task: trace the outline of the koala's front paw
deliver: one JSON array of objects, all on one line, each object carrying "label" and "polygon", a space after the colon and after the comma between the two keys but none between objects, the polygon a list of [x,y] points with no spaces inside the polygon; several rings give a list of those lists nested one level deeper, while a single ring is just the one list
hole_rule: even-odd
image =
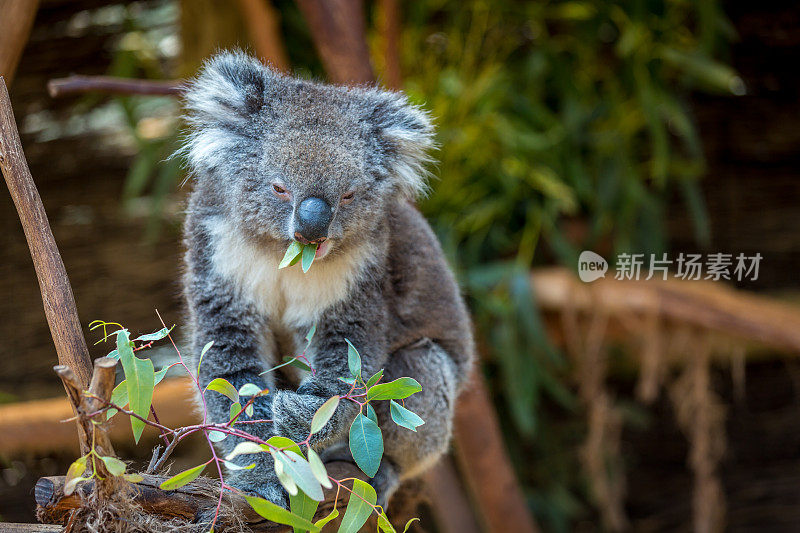
[{"label": "koala's front paw", "polygon": [[273,399],[273,426],[275,434],[289,438],[296,442],[305,440],[310,430],[310,423],[315,411],[314,406],[309,404],[309,396],[290,391],[278,391]]}]

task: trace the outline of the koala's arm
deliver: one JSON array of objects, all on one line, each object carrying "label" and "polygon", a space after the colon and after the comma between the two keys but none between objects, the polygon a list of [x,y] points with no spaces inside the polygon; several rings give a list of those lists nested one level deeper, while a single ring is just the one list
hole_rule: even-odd
[{"label": "koala's arm", "polygon": [[[203,356],[199,371],[199,383],[204,389],[214,378],[225,378],[237,389],[246,383],[253,383],[262,388],[272,388],[270,382],[261,374],[265,369],[261,356],[259,340],[266,329],[266,320],[252,305],[241,297],[231,282],[222,278],[213,271],[207,249],[192,246],[190,234],[185,288],[193,328],[192,358],[196,369],[202,348],[213,340],[213,345]],[[226,397],[214,391],[206,391],[205,400],[210,422],[220,423],[229,421],[231,401]],[[270,394],[255,400],[253,419],[271,419]],[[264,438],[272,434],[269,424],[248,426],[247,431]]]},{"label": "koala's arm", "polygon": [[[388,356],[386,340],[387,310],[376,276],[366,275],[366,279],[352,288],[348,298],[329,309],[318,319],[316,331],[311,348],[311,361],[315,372],[304,380],[297,391],[280,391],[273,400],[273,412],[276,433],[297,440],[304,440],[308,434],[313,413],[331,396],[347,394],[351,387],[339,379],[351,376],[348,365],[348,347],[345,339],[349,340],[361,355],[361,373],[365,381],[384,366]],[[342,400],[330,422],[318,433],[313,436],[311,442],[316,449],[343,437],[348,431],[351,423],[358,411],[358,405],[349,400]]]}]

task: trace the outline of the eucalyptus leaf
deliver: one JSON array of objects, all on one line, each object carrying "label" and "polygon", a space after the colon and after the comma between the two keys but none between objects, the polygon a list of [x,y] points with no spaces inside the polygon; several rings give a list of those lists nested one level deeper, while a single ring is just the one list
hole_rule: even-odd
[{"label": "eucalyptus leaf", "polygon": [[261,453],[266,451],[263,446],[253,442],[249,441],[244,441],[237,444],[231,452],[227,455],[226,455],[225,459],[229,461],[236,457],[240,455],[247,454],[254,454]]},{"label": "eucalyptus leaf", "polygon": [[[152,361],[148,359],[139,359],[134,354],[127,330],[122,329],[117,332],[117,346],[125,375],[128,394],[128,403],[132,412],[146,419],[149,415],[155,383],[155,373]],[[135,441],[138,443],[145,426],[144,421],[130,416],[130,420]]]},{"label": "eucalyptus leaf", "polygon": [[366,522],[373,511],[377,500],[377,496],[374,488],[369,484],[358,479],[354,479],[352,492],[341,524],[338,533],[357,533]]},{"label": "eucalyptus leaf", "polygon": [[168,336],[174,327],[169,328],[163,328],[153,333],[142,335],[132,340],[139,341],[143,342],[156,341],[160,340]]},{"label": "eucalyptus leaf", "polygon": [[356,463],[362,471],[370,477],[374,477],[380,464],[384,449],[383,441],[381,431],[378,425],[363,414],[359,413],[352,423],[349,433],[349,446],[353,457]]},{"label": "eucalyptus leaf", "polygon": [[181,487],[189,483],[199,477],[202,472],[206,468],[207,464],[202,464],[175,475],[160,484],[160,488],[164,490],[173,490]]},{"label": "eucalyptus leaf", "polygon": [[313,244],[303,246],[302,255],[302,262],[301,264],[303,272],[306,273],[310,268],[315,258],[315,256],[318,245]]},{"label": "eucalyptus leaf", "polygon": [[227,396],[232,402],[239,402],[239,394],[237,390],[230,382],[223,378],[215,378],[206,386],[206,390],[211,390]]},{"label": "eucalyptus leaf", "polygon": [[311,434],[319,432],[328,422],[335,412],[340,400],[338,395],[330,398],[323,403],[316,411],[311,420],[310,429]]},{"label": "eucalyptus leaf", "polygon": [[264,389],[253,383],[246,383],[240,388],[238,392],[239,396],[253,396],[261,394],[268,390]]},{"label": "eucalyptus leaf", "polygon": [[359,378],[361,371],[361,358],[359,353],[355,346],[351,343],[349,339],[345,339],[348,346],[348,367],[351,373],[354,378]]},{"label": "eucalyptus leaf", "polygon": [[295,527],[315,533],[319,532],[321,529],[308,520],[301,517],[265,499],[244,494],[243,496],[253,509],[257,513],[268,520],[278,523]]},{"label": "eucalyptus leaf", "polygon": [[387,383],[378,384],[369,389],[367,396],[367,401],[376,400],[404,399],[422,390],[421,386],[415,379],[408,377],[402,377]]},{"label": "eucalyptus leaf", "polygon": [[273,452],[273,457],[283,463],[283,468],[291,477],[300,490],[315,501],[322,501],[324,497],[322,489],[319,482],[314,475],[308,462],[300,455],[291,450],[287,450],[282,452]]},{"label": "eucalyptus leaf", "polygon": [[104,464],[109,473],[114,476],[119,476],[125,473],[126,468],[126,464],[122,461],[115,457],[109,456],[101,456],[100,458]]},{"label": "eucalyptus leaf", "polygon": [[393,421],[398,425],[416,432],[416,428],[424,423],[424,420],[415,413],[409,410],[392,399],[390,402],[390,411]]},{"label": "eucalyptus leaf", "polygon": [[332,483],[328,476],[327,471],[320,457],[310,446],[307,451],[308,461],[312,471],[315,477],[324,488],[332,489]]},{"label": "eucalyptus leaf", "polygon": [[283,258],[279,264],[278,268],[281,269],[290,266],[297,257],[302,253],[303,249],[302,244],[296,241],[292,241],[292,242],[287,249]]}]

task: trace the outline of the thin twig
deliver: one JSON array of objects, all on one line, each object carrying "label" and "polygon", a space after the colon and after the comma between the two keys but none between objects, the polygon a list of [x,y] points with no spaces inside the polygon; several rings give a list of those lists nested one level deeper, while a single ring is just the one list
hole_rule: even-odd
[{"label": "thin twig", "polygon": [[47,85],[50,96],[54,98],[70,95],[92,92],[123,95],[180,95],[184,91],[181,80],[151,80],[133,79],[104,76],[88,76],[74,75],[69,77],[50,80]]}]

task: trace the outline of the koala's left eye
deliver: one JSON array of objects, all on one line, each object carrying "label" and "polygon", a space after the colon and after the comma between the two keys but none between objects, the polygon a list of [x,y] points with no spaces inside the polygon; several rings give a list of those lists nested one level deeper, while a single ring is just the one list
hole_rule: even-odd
[{"label": "koala's left eye", "polygon": [[355,193],[354,191],[351,191],[341,196],[341,204],[344,205],[349,204],[354,199]]}]

